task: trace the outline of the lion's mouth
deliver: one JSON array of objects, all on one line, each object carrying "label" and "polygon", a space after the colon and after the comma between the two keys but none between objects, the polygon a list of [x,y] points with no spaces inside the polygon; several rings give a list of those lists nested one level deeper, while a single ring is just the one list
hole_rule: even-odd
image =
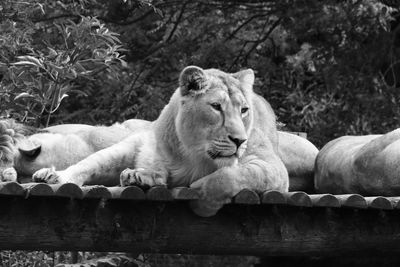
[{"label": "lion's mouth", "polygon": [[214,159],[221,158],[228,158],[237,157],[237,152],[234,153],[229,155],[225,155],[223,154],[219,151],[213,151],[209,150],[208,152],[207,150],[207,154],[211,157],[210,158],[214,160]]}]

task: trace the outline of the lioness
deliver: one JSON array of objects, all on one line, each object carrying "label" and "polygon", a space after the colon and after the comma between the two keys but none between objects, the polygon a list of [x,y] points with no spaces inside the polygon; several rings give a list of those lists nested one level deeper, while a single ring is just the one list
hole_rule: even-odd
[{"label": "lioness", "polygon": [[[117,123],[111,126],[94,126],[79,124],[68,124],[53,126],[43,129],[37,129],[23,125],[12,120],[0,120],[0,175],[1,181],[16,181],[18,172],[18,182],[25,182],[30,181],[33,173],[41,168],[52,167],[59,169],[64,169],[78,162],[93,153],[117,143],[134,132],[144,130],[150,126],[150,122],[142,120],[133,119],[121,123]],[[105,185],[114,185],[105,181]]]},{"label": "lioness", "polygon": [[277,154],[278,138],[274,113],[268,103],[261,97],[253,92],[254,74],[252,70],[244,70],[234,74],[230,74],[214,69],[204,70],[195,66],[189,66],[182,71],[179,78],[179,87],[150,129],[144,133],[133,134],[119,143],[95,153],[62,171],[56,171],[50,168],[39,170],[33,176],[34,181],[44,181],[54,183],[64,183],[71,182],[80,185],[91,183],[100,184],[104,181],[120,176],[121,185],[135,184],[142,186],[166,185],[170,187],[189,186],[200,191],[201,200],[192,203],[192,207],[197,214],[204,216],[211,216],[242,189],[246,188],[258,191],[273,190],[288,191],[288,173],[283,163]]},{"label": "lioness", "polygon": [[323,193],[343,194],[348,193],[358,193],[364,195],[375,195],[392,196],[400,194],[400,167],[399,163],[400,155],[400,129],[397,129],[384,135],[348,136],[344,136],[331,141],[324,146],[317,156],[315,171],[315,186],[317,191]]}]

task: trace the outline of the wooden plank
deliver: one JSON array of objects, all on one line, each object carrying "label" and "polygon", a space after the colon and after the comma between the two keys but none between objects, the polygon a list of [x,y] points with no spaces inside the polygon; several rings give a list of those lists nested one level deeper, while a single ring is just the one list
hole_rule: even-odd
[{"label": "wooden plank", "polygon": [[393,209],[393,206],[391,201],[384,197],[378,196],[376,197],[365,197],[368,207],[374,209],[389,210]]},{"label": "wooden plank", "polygon": [[330,194],[312,194],[314,195],[309,195],[309,196],[311,199],[313,206],[324,207],[340,207],[341,205],[339,200],[334,196]]},{"label": "wooden plank", "polygon": [[249,205],[260,204],[260,199],[257,193],[251,190],[247,189],[242,189],[233,199],[233,203],[240,204],[247,204]]},{"label": "wooden plank", "polygon": [[174,199],[171,193],[167,188],[166,186],[153,186],[155,187],[151,187],[146,193],[146,197],[148,200],[159,201],[171,201]]},{"label": "wooden plank", "polygon": [[394,209],[400,209],[400,197],[387,197],[387,200],[388,198],[391,202]]},{"label": "wooden plank", "polygon": [[50,185],[54,192],[55,196],[62,197],[66,197],[79,199],[83,198],[83,192],[79,186],[75,184],[71,183],[67,183],[65,184],[52,184]]},{"label": "wooden plank", "polygon": [[267,191],[262,194],[261,201],[264,204],[286,204],[287,202],[286,197],[281,192],[273,190],[269,191]]},{"label": "wooden plank", "polygon": [[289,205],[306,207],[310,207],[312,206],[312,202],[310,196],[304,192],[298,191],[296,192],[289,192],[283,193],[287,200],[287,202]]},{"label": "wooden plank", "polygon": [[195,200],[200,198],[198,197],[200,197],[198,192],[190,188],[186,187],[176,187],[178,188],[174,188],[170,191],[174,199],[179,200]]},{"label": "wooden plank", "polygon": [[136,186],[119,187],[115,186],[117,187],[109,187],[108,189],[111,193],[113,199],[123,199],[138,200],[142,200],[146,199],[144,191],[140,188]]},{"label": "wooden plank", "polygon": [[25,189],[27,193],[27,197],[32,196],[45,196],[49,197],[50,196],[54,196],[55,194],[52,187],[45,183],[26,183],[20,185]]},{"label": "wooden plank", "polygon": [[337,257],[344,254],[357,255],[380,253],[387,255],[398,255],[400,251],[400,212],[382,211],[385,216],[378,216],[375,209],[332,209],[328,212],[320,208],[304,208],[286,205],[227,205],[214,216],[209,218],[201,218],[193,214],[185,201],[171,201],[167,202],[147,201],[136,202],[110,199],[100,206],[97,199],[79,199],[72,202],[63,198],[52,197],[50,202],[45,198],[17,198],[9,196],[2,196],[2,205],[0,205],[0,249],[17,250],[109,251],[152,253],[231,254],[272,256],[329,256]]},{"label": "wooden plank", "polygon": [[85,186],[81,187],[81,189],[83,193],[83,197],[86,198],[92,198],[99,199],[97,198],[106,199],[112,198],[112,194],[111,193],[107,188],[107,187],[99,185],[96,185],[92,186]]},{"label": "wooden plank", "polygon": [[362,209],[366,209],[368,206],[366,201],[365,198],[358,194],[344,194],[342,195],[335,195],[335,196],[339,201],[341,205],[341,206],[345,207]]},{"label": "wooden plank", "polygon": [[26,192],[25,190],[19,183],[15,182],[0,182],[0,195],[6,195],[21,196],[25,196]]}]

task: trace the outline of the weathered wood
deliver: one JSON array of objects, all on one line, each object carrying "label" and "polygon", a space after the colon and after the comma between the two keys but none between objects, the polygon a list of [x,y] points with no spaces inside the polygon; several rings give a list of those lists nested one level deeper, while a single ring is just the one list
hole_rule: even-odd
[{"label": "weathered wood", "polygon": [[304,192],[299,191],[297,192],[290,192],[284,193],[284,195],[287,199],[287,203],[290,205],[307,207],[311,207],[312,206],[312,202],[310,196]]},{"label": "weathered wood", "polygon": [[251,190],[247,189],[243,189],[234,197],[233,202],[237,204],[247,204],[249,205],[260,204],[260,199],[257,193]]},{"label": "weathered wood", "polygon": [[21,184],[21,185],[26,191],[28,197],[31,196],[54,196],[55,194],[52,187],[51,188],[48,184],[42,183],[28,183],[24,184]]},{"label": "weathered wood", "polygon": [[341,195],[335,195],[335,196],[339,201],[341,205],[341,206],[346,207],[364,209],[368,207],[366,200],[365,199],[365,198],[360,195],[356,194],[345,194]]},{"label": "weathered wood", "polygon": [[140,188],[136,186],[128,186],[126,187],[109,187],[108,189],[114,199],[123,199],[140,200],[144,200],[146,197],[144,191]]},{"label": "weathered wood", "polygon": [[62,197],[66,197],[79,199],[83,198],[83,192],[79,186],[75,184],[71,183],[67,183],[65,184],[54,184],[50,185],[55,193],[55,196]]},{"label": "weathered wood", "polygon": [[94,186],[85,186],[81,187],[83,193],[83,197],[86,198],[97,198],[108,199],[112,197],[111,192],[104,186],[96,185]]},{"label": "weathered wood", "polygon": [[286,198],[281,192],[273,190],[269,191],[267,191],[262,194],[262,197],[261,202],[264,204],[286,204],[287,202]]},{"label": "weathered wood", "polygon": [[341,205],[338,199],[334,196],[330,194],[315,194],[313,195],[309,195],[310,198],[312,202],[313,206],[326,207],[340,207]]},{"label": "weathered wood", "polygon": [[170,191],[164,186],[154,186],[156,187],[151,187],[146,193],[146,198],[150,200],[159,201],[171,201],[174,199]]},{"label": "weathered wood", "polygon": [[52,197],[50,202],[47,197],[23,198],[2,196],[2,205],[0,205],[0,249],[107,251],[210,254],[233,254],[275,256],[331,256],[379,253],[400,254],[400,212],[393,210],[386,211],[371,209],[341,209],[307,208],[285,205],[228,205],[211,218],[201,218],[193,214],[186,201],[174,201],[164,202],[154,201],[106,200],[102,206],[97,199],[81,199],[71,200],[67,198]]},{"label": "weathered wood", "polygon": [[378,209],[389,210],[393,209],[392,202],[388,199],[384,197],[379,196],[377,197],[365,197],[367,204],[369,208]]},{"label": "weathered wood", "polygon": [[394,209],[400,209],[400,197],[387,197],[387,200],[388,198],[391,202]]},{"label": "weathered wood", "polygon": [[0,185],[0,195],[8,195],[21,196],[25,196],[25,189],[19,184],[15,182],[1,182]]},{"label": "weathered wood", "polygon": [[179,200],[194,200],[199,199],[199,193],[192,189],[187,187],[179,187],[171,189],[171,193],[174,199]]}]

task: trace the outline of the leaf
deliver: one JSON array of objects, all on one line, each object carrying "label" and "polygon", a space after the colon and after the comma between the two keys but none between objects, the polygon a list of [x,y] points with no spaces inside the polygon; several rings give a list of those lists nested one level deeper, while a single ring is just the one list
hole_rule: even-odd
[{"label": "leaf", "polygon": [[33,96],[28,93],[24,92],[22,93],[21,93],[14,98],[14,101],[21,98],[25,98],[30,97],[28,98],[33,98]]},{"label": "leaf", "polygon": [[32,56],[18,56],[17,58],[21,61],[29,61],[36,64],[37,66],[42,67],[43,67],[43,66],[42,62],[38,59]]},{"label": "leaf", "polygon": [[49,52],[49,56],[52,57],[57,56],[58,55],[57,51],[50,47],[48,47]]},{"label": "leaf", "polygon": [[17,65],[15,66],[24,65],[30,65],[38,67],[41,67],[36,64],[32,62],[28,61],[18,61],[20,62],[11,63],[11,65]]}]

